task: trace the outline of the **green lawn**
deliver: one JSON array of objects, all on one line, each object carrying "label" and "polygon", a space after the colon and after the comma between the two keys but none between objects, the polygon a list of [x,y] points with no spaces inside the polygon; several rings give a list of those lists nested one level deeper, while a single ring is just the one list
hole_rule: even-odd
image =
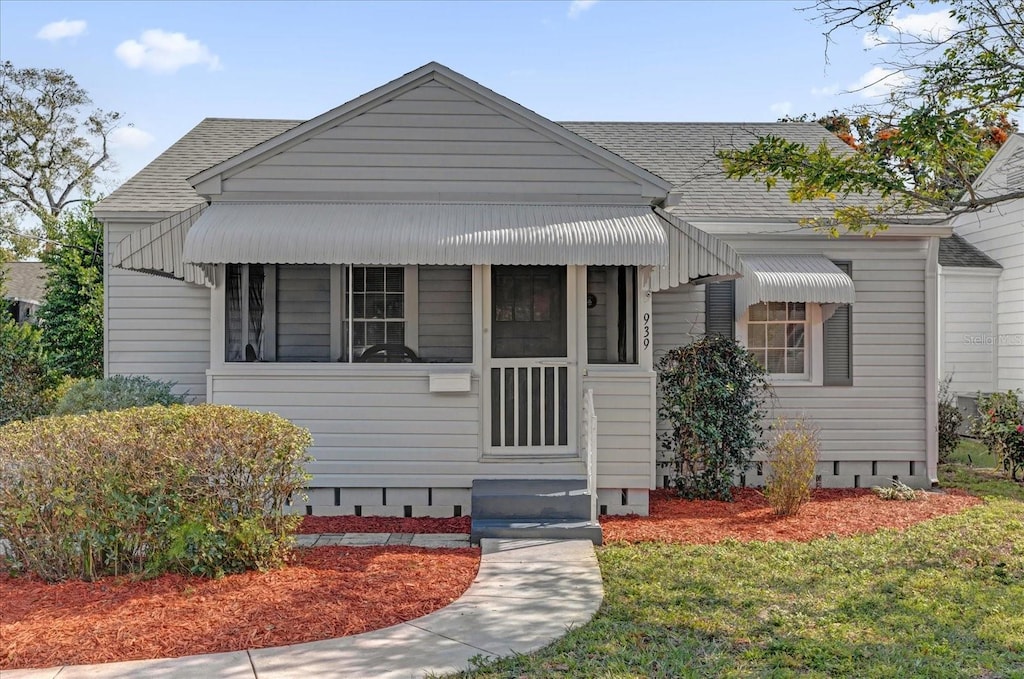
[{"label": "green lawn", "polygon": [[975,440],[963,438],[950,457],[950,462],[965,464],[981,468],[991,468],[996,466],[996,461],[994,456],[989,452],[985,446]]},{"label": "green lawn", "polygon": [[613,545],[598,550],[607,595],[597,618],[539,653],[497,661],[461,677],[790,677],[1024,677],[1024,488],[983,471],[953,464],[943,470],[945,485],[959,485],[986,497],[989,502],[959,515],[932,520],[904,532],[885,531],[869,536],[824,539],[809,543],[725,543],[713,546]]}]

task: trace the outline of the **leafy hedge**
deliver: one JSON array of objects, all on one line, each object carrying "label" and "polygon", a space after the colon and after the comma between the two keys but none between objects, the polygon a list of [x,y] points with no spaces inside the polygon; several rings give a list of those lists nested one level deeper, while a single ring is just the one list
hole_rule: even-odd
[{"label": "leafy hedge", "polygon": [[61,396],[53,412],[57,415],[81,414],[96,411],[118,410],[133,407],[142,407],[152,405],[169,405],[185,403],[184,397],[173,393],[175,383],[155,380],[145,376],[135,376],[116,375],[103,379],[86,379],[75,381]]},{"label": "leafy hedge", "polygon": [[283,514],[286,501],[309,481],[304,471],[311,434],[278,416],[217,405],[158,406],[16,422],[0,428],[0,535],[10,541],[15,566],[51,581],[70,578],[93,579],[106,575],[175,572],[213,576],[280,565],[291,545],[291,536],[299,517]]}]

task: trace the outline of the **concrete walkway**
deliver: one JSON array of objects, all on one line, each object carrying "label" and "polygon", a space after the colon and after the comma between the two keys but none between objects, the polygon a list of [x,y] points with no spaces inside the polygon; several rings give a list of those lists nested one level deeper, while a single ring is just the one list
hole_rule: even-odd
[{"label": "concrete walkway", "polygon": [[538,650],[591,619],[603,599],[603,585],[592,542],[483,539],[479,575],[463,596],[451,605],[420,618],[384,629],[353,636],[282,647],[168,659],[3,672],[3,679],[109,679],[113,678],[170,679],[218,678],[231,679],[305,679],[311,677],[404,678],[450,673],[467,668],[472,657],[493,658]]}]

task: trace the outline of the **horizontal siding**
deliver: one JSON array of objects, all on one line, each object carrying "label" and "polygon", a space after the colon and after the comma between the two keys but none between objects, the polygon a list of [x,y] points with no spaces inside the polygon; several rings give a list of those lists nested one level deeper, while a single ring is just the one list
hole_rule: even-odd
[{"label": "horizontal siding", "polygon": [[993,338],[997,278],[986,275],[954,274],[942,273],[940,280],[941,325],[940,330],[940,378],[949,378],[951,392],[958,394],[973,394],[979,391],[988,392],[994,389],[996,346]]},{"label": "horizontal siding", "polygon": [[301,266],[283,265],[277,267],[277,360],[284,362],[325,362],[330,360],[331,335],[330,330],[331,303],[330,294],[330,266]]},{"label": "horizontal siding", "polygon": [[[925,379],[924,271],[926,250],[923,241],[875,240],[858,244],[816,240],[796,240],[789,242],[744,238],[730,243],[741,252],[807,254],[819,253],[836,260],[851,260],[858,301],[853,305],[853,346],[854,380],[852,387],[778,386],[771,416],[805,414],[821,429],[822,460],[925,461]],[[703,333],[703,286],[685,286],[653,295],[655,357],[670,349],[685,344]]]},{"label": "horizontal siding", "polygon": [[649,488],[652,476],[652,453],[655,445],[652,428],[652,388],[655,377],[653,373],[630,373],[618,375],[602,374],[602,369],[591,366],[583,382],[584,390],[593,389],[597,423],[597,458],[598,486],[602,488]]},{"label": "horizontal siding", "polygon": [[554,196],[601,195],[640,198],[640,185],[511,118],[445,86],[434,83],[422,85],[272,157],[224,179],[225,194],[257,192],[331,194],[350,198],[354,195],[397,196],[435,194],[439,197],[484,194],[492,196]]},{"label": "horizontal siding", "polygon": [[1024,200],[1018,200],[975,214],[963,215],[956,220],[954,230],[966,240],[1000,263],[1003,269],[999,279],[996,300],[996,330],[993,344],[997,357],[999,390],[1024,389]]},{"label": "horizontal siding", "polygon": [[419,266],[418,271],[418,354],[425,359],[441,359],[472,363],[473,337],[472,280],[472,267]]},{"label": "horizontal siding", "polygon": [[[191,400],[202,402],[206,397],[206,370],[209,364],[210,348],[210,292],[207,288],[188,284],[175,279],[120,269],[107,265],[106,318],[107,353],[106,374],[145,375],[154,379],[176,382],[176,392],[187,393]],[[114,224],[107,226],[107,261],[114,249],[112,245],[131,233],[148,226],[148,221],[134,224]]]},{"label": "horizontal siding", "polygon": [[408,374],[391,371],[378,377],[361,374],[346,374],[345,366],[330,367],[331,374],[315,373],[297,366],[293,374],[283,366],[253,366],[250,371],[238,364],[225,374],[212,374],[212,401],[277,413],[312,431],[313,439],[310,487],[414,487],[469,488],[474,478],[532,478],[582,475],[585,471],[580,460],[539,464],[535,462],[481,462],[481,413],[479,380],[474,378],[470,393],[431,394],[428,387],[428,368],[413,367]]}]

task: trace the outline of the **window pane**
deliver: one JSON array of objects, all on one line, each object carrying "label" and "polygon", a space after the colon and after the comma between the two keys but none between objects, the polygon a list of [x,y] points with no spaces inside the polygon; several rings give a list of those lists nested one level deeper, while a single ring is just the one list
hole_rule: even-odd
[{"label": "window pane", "polygon": [[405,326],[404,322],[390,322],[386,324],[386,342],[390,344],[396,344],[405,345],[405,339],[404,330]]},{"label": "window pane", "polygon": [[785,349],[767,349],[767,360],[766,367],[769,373],[785,373]]},{"label": "window pane", "polygon": [[754,348],[761,347],[765,347],[766,335],[766,326],[762,324],[750,324],[748,328],[748,346]]},{"label": "window pane", "polygon": [[767,320],[767,304],[764,303],[753,305],[749,308],[749,320],[754,321],[763,321]]},{"label": "window pane", "polygon": [[789,347],[804,347],[805,335],[805,327],[803,323],[796,324],[791,323],[786,326],[787,341],[786,346]]},{"label": "window pane", "polygon": [[768,305],[768,321],[785,321],[786,317],[787,303],[783,302],[770,302]]},{"label": "window pane", "polygon": [[353,305],[355,313],[354,318],[365,318],[365,295],[361,293],[354,295],[354,303]]},{"label": "window pane", "polygon": [[497,277],[495,288],[495,321],[513,321],[513,307],[514,291],[512,285],[511,277]]},{"label": "window pane", "polygon": [[353,343],[356,355],[358,356],[359,349],[366,346],[365,336],[366,332],[366,322],[354,322],[353,327]]},{"label": "window pane", "polygon": [[532,305],[533,303],[533,321],[547,321],[551,320],[551,289],[543,287],[539,287],[534,290]]},{"label": "window pane", "polygon": [[386,291],[391,292],[404,292],[404,279],[405,275],[404,268],[400,267],[388,267],[386,270]]},{"label": "window pane", "polygon": [[766,326],[767,334],[767,341],[766,346],[770,348],[785,348],[786,344],[785,325],[781,324],[770,324]]},{"label": "window pane", "polygon": [[366,290],[376,292],[384,290],[384,267],[365,267],[366,281]]},{"label": "window pane", "polygon": [[365,310],[365,318],[383,319],[385,311],[385,295],[382,293],[366,293]]},{"label": "window pane", "polygon": [[404,294],[400,293],[388,293],[386,296],[386,306],[385,311],[387,319],[400,319],[404,317]]},{"label": "window pane", "polygon": [[802,303],[790,303],[789,308],[789,320],[806,320],[806,304],[801,302]]},{"label": "window pane", "polygon": [[365,341],[367,346],[386,343],[386,323],[378,321],[379,322],[366,322],[366,336]]},{"label": "window pane", "polygon": [[787,363],[786,372],[789,374],[800,374],[804,373],[804,349],[789,349],[787,352]]},{"label": "window pane", "polygon": [[356,292],[360,292],[365,291],[365,274],[366,270],[365,267],[353,267],[353,290]]},{"label": "window pane", "polygon": [[765,366],[766,362],[766,354],[764,350],[758,349],[756,350],[749,350],[749,352],[753,357],[760,365]]}]

